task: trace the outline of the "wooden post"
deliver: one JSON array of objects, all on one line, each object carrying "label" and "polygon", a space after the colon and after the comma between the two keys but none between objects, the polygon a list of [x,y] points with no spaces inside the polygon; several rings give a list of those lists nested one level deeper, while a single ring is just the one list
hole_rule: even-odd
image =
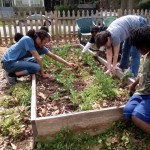
[{"label": "wooden post", "polygon": [[122,9],[118,9],[118,18],[122,16],[123,16],[123,14]]},{"label": "wooden post", "polygon": [[56,40],[57,44],[59,41],[58,28],[58,22],[57,15],[57,11],[54,11],[55,24],[55,32]]}]

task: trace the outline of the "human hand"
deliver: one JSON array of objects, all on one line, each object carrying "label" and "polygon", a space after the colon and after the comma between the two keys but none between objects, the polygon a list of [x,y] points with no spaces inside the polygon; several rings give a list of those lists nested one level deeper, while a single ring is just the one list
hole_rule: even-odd
[{"label": "human hand", "polygon": [[42,76],[43,78],[47,78],[51,79],[55,78],[53,76],[47,73],[43,73]]},{"label": "human hand", "polygon": [[70,67],[74,67],[76,65],[73,63],[68,63],[69,68]]},{"label": "human hand", "polygon": [[132,94],[136,91],[136,90],[135,86],[132,84],[128,85],[127,87],[129,91],[129,94],[133,93]]},{"label": "human hand", "polygon": [[112,74],[110,69],[109,69],[104,73],[107,75],[111,75]]},{"label": "human hand", "polygon": [[113,71],[120,70],[122,69],[120,68],[119,68],[117,64],[113,66]]}]

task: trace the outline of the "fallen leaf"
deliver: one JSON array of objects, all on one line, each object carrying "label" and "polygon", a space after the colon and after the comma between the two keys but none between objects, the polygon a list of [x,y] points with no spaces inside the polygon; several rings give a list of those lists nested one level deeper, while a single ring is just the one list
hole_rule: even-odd
[{"label": "fallen leaf", "polygon": [[43,93],[39,92],[37,95],[40,97],[45,100],[46,98],[46,97]]},{"label": "fallen leaf", "polygon": [[12,143],[10,143],[12,147],[13,150],[16,150],[17,148],[17,146]]}]

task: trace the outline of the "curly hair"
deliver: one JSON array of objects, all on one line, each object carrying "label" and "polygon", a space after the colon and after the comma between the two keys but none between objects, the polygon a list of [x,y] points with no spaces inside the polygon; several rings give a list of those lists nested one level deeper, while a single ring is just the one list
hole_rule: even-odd
[{"label": "curly hair", "polygon": [[31,37],[35,42],[35,40],[38,36],[41,40],[42,41],[46,38],[48,37],[50,40],[50,35],[44,30],[40,30],[34,31],[36,30],[32,29],[27,32],[27,36]]},{"label": "curly hair", "polygon": [[23,34],[21,33],[17,33],[14,35],[14,39],[17,43],[23,36]]},{"label": "curly hair", "polygon": [[148,26],[143,26],[145,27],[136,28],[132,30],[131,30],[129,39],[130,43],[138,49],[142,50],[146,50],[149,51],[150,49],[150,27]]},{"label": "curly hair", "polygon": [[44,26],[43,26],[39,29],[41,30],[45,30],[46,32],[50,32],[49,31],[48,27]]},{"label": "curly hair", "polygon": [[103,31],[101,32],[96,34],[95,38],[95,42],[96,46],[98,49],[102,46],[103,46],[107,43],[108,39],[109,36],[110,38],[111,34],[107,31]]}]

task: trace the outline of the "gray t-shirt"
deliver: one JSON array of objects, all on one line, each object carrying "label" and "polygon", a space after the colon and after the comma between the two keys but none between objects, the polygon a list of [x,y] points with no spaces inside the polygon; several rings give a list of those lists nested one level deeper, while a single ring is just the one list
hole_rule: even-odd
[{"label": "gray t-shirt", "polygon": [[124,16],[119,18],[112,22],[108,28],[107,27],[107,32],[108,30],[111,34],[111,42],[113,46],[115,46],[119,44],[129,37],[130,33],[131,30],[135,28],[140,27],[140,20],[138,19],[142,18],[140,16],[132,15],[126,15],[128,16]]}]

